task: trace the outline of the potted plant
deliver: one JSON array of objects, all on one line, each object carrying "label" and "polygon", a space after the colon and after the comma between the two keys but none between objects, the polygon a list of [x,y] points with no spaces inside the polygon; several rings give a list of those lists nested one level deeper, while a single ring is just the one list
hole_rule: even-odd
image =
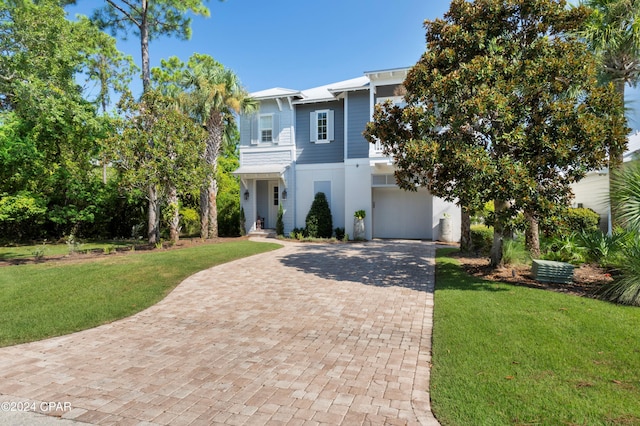
[{"label": "potted plant", "polygon": [[365,240],[365,225],[364,220],[366,216],[365,210],[357,210],[354,214],[354,240]]}]

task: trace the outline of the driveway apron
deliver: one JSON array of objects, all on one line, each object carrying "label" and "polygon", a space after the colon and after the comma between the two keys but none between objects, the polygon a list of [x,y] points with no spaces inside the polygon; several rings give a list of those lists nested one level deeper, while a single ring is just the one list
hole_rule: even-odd
[{"label": "driveway apron", "polygon": [[[132,317],[70,335],[0,349],[0,424],[29,424],[27,416],[50,419],[52,424],[64,424],[59,418],[94,424],[146,425],[335,424],[438,424],[431,414],[428,394],[431,353],[435,245],[429,242],[407,241],[375,241],[349,244],[307,244],[287,243],[281,249],[220,265],[190,276],[160,303]],[[8,404],[20,408],[41,414],[8,412]]]}]

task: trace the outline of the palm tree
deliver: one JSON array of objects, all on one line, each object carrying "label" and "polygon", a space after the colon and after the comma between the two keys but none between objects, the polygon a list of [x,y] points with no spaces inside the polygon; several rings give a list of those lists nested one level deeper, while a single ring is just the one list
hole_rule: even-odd
[{"label": "palm tree", "polygon": [[192,114],[202,123],[207,132],[206,147],[204,155],[205,161],[209,169],[200,193],[201,216],[201,238],[212,238],[218,236],[217,208],[217,181],[216,177],[218,157],[225,144],[231,141],[228,130],[235,126],[234,114],[254,112],[257,108],[257,102],[249,96],[248,92],[242,87],[238,78],[233,71],[227,69],[207,55],[198,55],[191,58],[188,69],[185,74],[186,84],[192,88],[189,94]]},{"label": "palm tree", "polygon": [[[640,79],[640,0],[585,0],[581,3],[594,10],[585,27],[580,34],[601,61],[601,71],[603,80],[614,83],[623,103],[626,85],[635,86]],[[612,172],[620,168],[623,162],[623,155],[627,144],[623,146],[610,147],[609,166]],[[612,224],[617,225],[618,220],[615,214],[615,206],[612,206],[614,211],[612,215]],[[610,186],[614,186],[615,174],[610,172]]]}]

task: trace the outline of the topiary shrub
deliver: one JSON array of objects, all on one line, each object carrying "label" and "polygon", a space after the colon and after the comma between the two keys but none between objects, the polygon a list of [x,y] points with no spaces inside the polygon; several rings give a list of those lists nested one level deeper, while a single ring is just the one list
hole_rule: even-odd
[{"label": "topiary shrub", "polygon": [[277,217],[276,228],[276,233],[279,237],[284,235],[284,226],[283,219],[284,211],[281,203],[279,206]]},{"label": "topiary shrub", "polygon": [[325,194],[319,191],[315,196],[315,197],[305,221],[307,234],[312,238],[331,238],[333,231],[331,212]]}]

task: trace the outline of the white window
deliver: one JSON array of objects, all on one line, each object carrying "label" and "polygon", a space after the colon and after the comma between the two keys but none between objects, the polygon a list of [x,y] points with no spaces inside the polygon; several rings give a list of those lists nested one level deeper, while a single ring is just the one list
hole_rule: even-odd
[{"label": "white window", "polygon": [[334,110],[319,110],[310,112],[310,141],[314,143],[328,143],[334,140]]},{"label": "white window", "polygon": [[278,143],[279,129],[278,114],[261,114],[253,117],[251,127],[251,144],[256,145],[264,143]]},{"label": "white window", "polygon": [[269,143],[273,142],[273,115],[261,115],[259,119],[260,133],[260,143]]}]

